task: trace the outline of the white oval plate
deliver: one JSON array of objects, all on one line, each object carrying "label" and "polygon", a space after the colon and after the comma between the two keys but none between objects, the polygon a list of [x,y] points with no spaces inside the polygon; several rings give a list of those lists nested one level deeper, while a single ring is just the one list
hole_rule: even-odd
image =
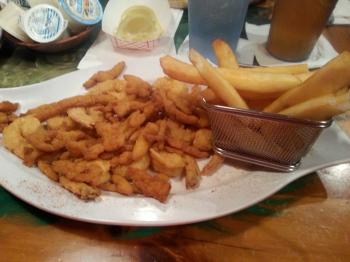
[{"label": "white oval plate", "polygon": [[[29,168],[23,165],[19,159],[0,146],[0,161],[1,165],[0,180],[0,185],[13,194],[24,201],[38,208],[63,217],[87,222],[116,225],[149,226],[161,226],[191,223],[215,218],[244,209],[270,196],[289,183],[303,176],[321,168],[350,161],[350,139],[340,129],[336,124],[324,131],[308,155],[304,158],[301,166],[298,171],[291,173],[284,173],[260,171],[251,171],[238,168],[228,162],[211,177],[204,177],[199,188],[190,191],[186,190],[183,181],[172,181],[171,195],[165,205],[153,199],[140,196],[127,197],[114,193],[104,193],[97,201],[85,202],[80,200],[44,176],[35,168]],[[5,89],[0,89],[0,100],[7,100],[20,102],[22,112],[34,106],[78,94],[85,90],[80,86],[90,75],[98,70],[112,66],[106,65],[102,67],[77,71],[45,82],[24,87]],[[127,61],[127,74],[135,74],[149,80],[163,75],[158,59],[151,58]]]}]

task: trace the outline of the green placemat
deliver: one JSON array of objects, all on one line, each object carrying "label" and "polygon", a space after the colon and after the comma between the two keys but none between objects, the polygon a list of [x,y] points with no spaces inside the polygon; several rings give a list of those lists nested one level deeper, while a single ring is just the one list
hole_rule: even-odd
[{"label": "green placemat", "polygon": [[[3,45],[0,51],[0,88],[21,86],[41,82],[66,73],[76,70],[78,63],[82,59],[86,52],[97,36],[97,32],[94,33],[84,44],[77,48],[68,51],[55,54],[45,54],[21,48],[17,48],[9,43],[10,42],[3,41]],[[251,23],[260,24],[268,22],[268,18],[270,9],[252,6],[248,8],[247,21]],[[176,49],[178,49],[188,34],[188,16],[186,8],[174,38]],[[105,6],[107,0],[102,0],[101,3]],[[243,38],[245,33],[243,29]]]}]

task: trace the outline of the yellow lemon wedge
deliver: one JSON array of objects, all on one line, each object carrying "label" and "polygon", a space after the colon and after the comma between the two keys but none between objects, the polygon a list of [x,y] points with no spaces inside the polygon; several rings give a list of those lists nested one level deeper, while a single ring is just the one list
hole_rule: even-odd
[{"label": "yellow lemon wedge", "polygon": [[133,6],[124,11],[121,18],[121,21],[118,26],[116,32],[116,36],[121,39],[131,41],[143,41],[152,40],[156,39],[160,37],[163,31],[157,17],[152,9],[146,6],[140,5],[136,5],[138,6]]}]

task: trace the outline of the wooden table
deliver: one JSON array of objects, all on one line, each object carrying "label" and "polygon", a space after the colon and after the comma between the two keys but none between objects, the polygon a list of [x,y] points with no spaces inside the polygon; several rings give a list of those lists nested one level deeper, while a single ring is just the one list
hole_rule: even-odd
[{"label": "wooden table", "polygon": [[[104,226],[72,221],[51,215],[25,204],[0,188],[0,261],[235,261],[350,261],[350,163],[326,169],[297,180],[266,200],[243,211],[213,220],[184,226],[143,228],[137,227]],[[331,27],[325,30],[325,34],[339,52],[350,49],[350,27]]]}]

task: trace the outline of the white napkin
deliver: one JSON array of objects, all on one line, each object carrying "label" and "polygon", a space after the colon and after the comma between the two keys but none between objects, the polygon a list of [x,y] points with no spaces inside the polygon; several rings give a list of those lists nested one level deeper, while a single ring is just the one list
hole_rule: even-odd
[{"label": "white napkin", "polygon": [[96,40],[89,49],[78,65],[78,69],[82,69],[87,68],[98,66],[105,64],[114,64],[122,60],[138,59],[144,57],[158,57],[162,55],[169,54],[175,54],[175,47],[173,41],[176,31],[181,20],[183,14],[183,10],[179,9],[171,9],[172,17],[172,21],[169,26],[168,31],[170,31],[171,41],[161,42],[159,46],[154,49],[150,51],[137,50],[119,49],[114,48],[110,39],[108,35],[101,31],[98,36]]},{"label": "white napkin", "polygon": [[342,25],[346,24],[350,24],[350,0],[338,0],[337,4],[333,12],[333,19],[332,24],[342,24]]},{"label": "white napkin", "polygon": [[[269,54],[266,50],[265,46],[268,36],[270,25],[255,25],[246,23],[246,31],[248,40],[254,43],[254,48],[253,46],[255,56],[258,63],[263,66],[272,66],[286,64],[293,64],[292,62],[288,62],[277,59]],[[307,63],[310,68],[317,68],[322,66],[330,60],[337,56],[338,54],[329,42],[325,37],[321,35],[312,52],[307,60],[298,62],[296,63]]]}]

